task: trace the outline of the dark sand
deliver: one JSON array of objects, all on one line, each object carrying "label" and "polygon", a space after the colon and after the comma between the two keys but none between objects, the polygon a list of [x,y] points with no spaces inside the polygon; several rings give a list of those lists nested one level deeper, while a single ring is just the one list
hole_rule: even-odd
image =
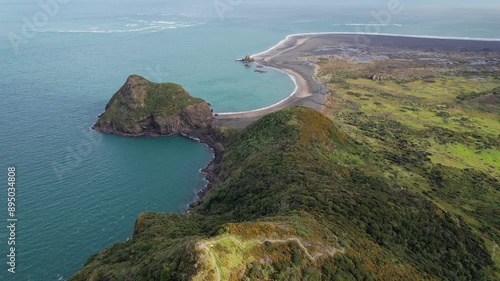
[{"label": "dark sand", "polygon": [[267,114],[292,106],[304,106],[320,111],[330,95],[327,88],[320,82],[315,79],[317,67],[312,61],[299,59],[305,57],[346,54],[352,57],[361,56],[365,57],[378,56],[390,56],[396,53],[400,54],[409,53],[413,54],[442,53],[467,56],[471,54],[478,54],[487,55],[493,53],[497,56],[500,51],[500,41],[490,41],[426,38],[378,35],[346,34],[309,34],[305,35],[291,35],[270,50],[253,56],[256,62],[262,65],[279,69],[294,77],[297,85],[297,90],[288,98],[275,105],[258,110],[228,114],[221,113],[216,117],[217,125],[233,128],[243,128]]}]

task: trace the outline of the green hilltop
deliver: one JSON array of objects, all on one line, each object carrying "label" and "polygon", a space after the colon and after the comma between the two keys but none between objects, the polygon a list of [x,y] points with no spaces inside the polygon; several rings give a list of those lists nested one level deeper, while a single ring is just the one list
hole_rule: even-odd
[{"label": "green hilltop", "polygon": [[106,106],[106,111],[100,115],[93,129],[106,133],[130,136],[138,136],[147,135],[158,136],[182,134],[201,139],[202,141],[211,144],[214,148],[219,130],[213,124],[214,118],[210,104],[201,99],[193,97],[180,85],[173,83],[153,83],[142,77],[133,74],[127,80],[123,86],[115,93]]},{"label": "green hilltop", "polygon": [[[153,114],[154,115],[169,116],[190,105],[202,102],[204,100],[193,97],[180,85],[175,83],[157,83],[151,82],[141,76],[133,75],[129,77],[127,84],[118,91],[111,99],[106,107],[107,111],[103,114],[102,118],[106,120],[112,120],[117,121],[122,120],[126,122],[131,119]],[[130,81],[134,81],[131,86]]]},{"label": "green hilltop", "polygon": [[113,123],[114,127],[122,131],[133,130],[139,120],[143,120],[151,116],[158,118],[166,118],[179,112],[189,106],[205,102],[204,100],[190,96],[189,94],[182,86],[175,83],[157,83],[151,82],[141,76],[131,75],[117,93],[115,93],[107,105],[106,110],[99,118],[99,122],[103,123]]},{"label": "green hilltop", "polygon": [[[367,144],[338,129],[328,117],[314,110],[296,107],[270,114],[241,131],[225,130],[225,152],[218,174],[220,181],[189,214],[168,214],[146,213],[138,217],[132,239],[112,246],[89,258],[86,265],[69,280],[330,280],[493,280],[494,263],[483,241],[461,217],[446,211],[426,197],[395,184],[381,167],[379,155]],[[484,180],[481,184],[490,188],[499,187],[495,181]],[[121,101],[111,101],[113,107]]]}]

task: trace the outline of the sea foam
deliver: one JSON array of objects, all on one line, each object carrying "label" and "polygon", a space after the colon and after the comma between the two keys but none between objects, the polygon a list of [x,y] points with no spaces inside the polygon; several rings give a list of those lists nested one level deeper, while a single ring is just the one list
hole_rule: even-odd
[{"label": "sea foam", "polygon": [[174,21],[154,20],[140,20],[132,22],[125,23],[120,26],[99,26],[89,27],[54,29],[49,29],[41,30],[38,32],[49,33],[103,33],[107,34],[112,33],[123,33],[142,32],[146,32],[150,33],[163,31],[168,30],[191,27],[203,24],[202,22],[178,22]]}]

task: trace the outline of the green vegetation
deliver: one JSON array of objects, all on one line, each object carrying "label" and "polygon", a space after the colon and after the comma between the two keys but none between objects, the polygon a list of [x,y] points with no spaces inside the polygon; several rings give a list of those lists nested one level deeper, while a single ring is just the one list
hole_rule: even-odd
[{"label": "green vegetation", "polygon": [[[450,76],[442,74],[437,75],[431,69],[427,68],[428,73],[434,73],[427,81],[416,79],[407,81],[403,78],[411,75],[411,70],[405,69],[405,75],[393,77],[389,76],[383,81],[375,81],[363,78],[367,68],[373,68],[381,62],[367,65],[356,65],[352,78],[345,78],[341,84],[329,83],[333,96],[325,112],[345,134],[370,147],[371,152],[379,159],[377,169],[385,170],[385,176],[393,186],[412,193],[421,195],[431,201],[442,210],[471,228],[473,232],[483,240],[495,262],[494,277],[499,278],[500,257],[496,254],[497,244],[500,239],[500,168],[500,83],[497,76],[485,76],[481,79],[472,79],[468,76]],[[328,72],[345,63],[327,62],[322,70],[322,80],[330,81],[332,75]],[[392,69],[395,74],[400,69]]]},{"label": "green vegetation", "polygon": [[174,83],[154,83],[147,80],[142,77],[134,75],[130,77],[126,84],[114,95],[106,107],[106,112],[100,117],[104,121],[113,121],[117,127],[126,128],[133,126],[139,120],[151,117],[163,117],[170,116],[180,111],[190,105],[205,102],[201,99],[190,96],[182,86]]},{"label": "green vegetation", "polygon": [[468,93],[462,93],[457,96],[458,99],[461,100],[470,100],[483,96],[487,95],[491,95],[500,96],[500,87],[497,87],[491,90],[480,92],[473,91]]},{"label": "green vegetation", "polygon": [[[460,169],[433,165],[427,153],[405,141],[413,141],[423,124],[415,128],[396,121],[386,123],[387,119],[371,119],[356,111],[340,115],[346,122],[337,126],[323,114],[304,108],[290,108],[264,117],[238,134],[230,131],[219,176],[221,181],[190,214],[179,215],[157,214],[143,214],[137,220],[134,238],[118,244],[90,258],[84,268],[69,280],[433,280],[493,280],[496,269],[484,243],[482,234],[463,217],[434,203],[434,198],[456,196],[454,185],[466,179],[481,178],[480,189],[489,195],[478,194],[472,187],[459,191],[465,194],[473,194],[476,201],[484,196],[496,196],[484,202],[487,209],[479,208],[466,211],[483,214],[477,220],[489,226],[484,235],[496,235],[498,223],[492,213],[498,212],[498,206],[489,205],[498,202],[498,181],[478,170],[462,176]],[[491,148],[490,141],[486,138],[472,143]],[[458,196],[448,204],[462,204]],[[447,169],[463,177],[456,179]],[[426,191],[430,195],[420,194],[418,190]],[[458,140],[474,138],[468,135]],[[345,95],[357,99],[356,95]]]}]

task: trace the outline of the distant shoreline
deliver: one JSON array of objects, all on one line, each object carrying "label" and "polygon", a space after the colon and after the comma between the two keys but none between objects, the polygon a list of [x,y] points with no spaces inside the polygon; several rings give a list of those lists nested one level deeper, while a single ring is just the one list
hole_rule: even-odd
[{"label": "distant shoreline", "polygon": [[[375,52],[385,49],[403,49],[424,51],[428,49],[433,49],[451,51],[458,51],[469,50],[473,52],[488,51],[500,52],[500,39],[494,38],[475,38],[430,36],[387,34],[379,34],[344,32],[319,32],[315,33],[304,33],[290,34],[269,49],[253,55],[255,62],[264,66],[287,74],[296,86],[293,92],[283,100],[265,107],[253,110],[237,112],[218,112],[216,118],[219,125],[230,127],[242,128],[268,114],[292,106],[305,106],[320,110],[328,94],[320,82],[315,79],[317,65],[312,63],[305,65],[305,62],[298,62],[297,57],[313,52],[314,46],[319,48],[321,44],[327,44],[350,45],[356,48],[369,48]],[[303,45],[309,45],[300,50],[296,50]]]},{"label": "distant shoreline", "polygon": [[340,35],[363,36],[385,36],[405,38],[433,39],[448,40],[478,41],[491,42],[500,42],[500,38],[482,38],[460,37],[432,36],[428,35],[406,35],[402,34],[380,33],[368,33],[346,32],[315,32],[311,33],[297,33],[288,35],[282,40],[267,50],[253,55],[251,56],[262,56],[283,44],[291,38],[295,37],[304,36],[329,35]]}]

